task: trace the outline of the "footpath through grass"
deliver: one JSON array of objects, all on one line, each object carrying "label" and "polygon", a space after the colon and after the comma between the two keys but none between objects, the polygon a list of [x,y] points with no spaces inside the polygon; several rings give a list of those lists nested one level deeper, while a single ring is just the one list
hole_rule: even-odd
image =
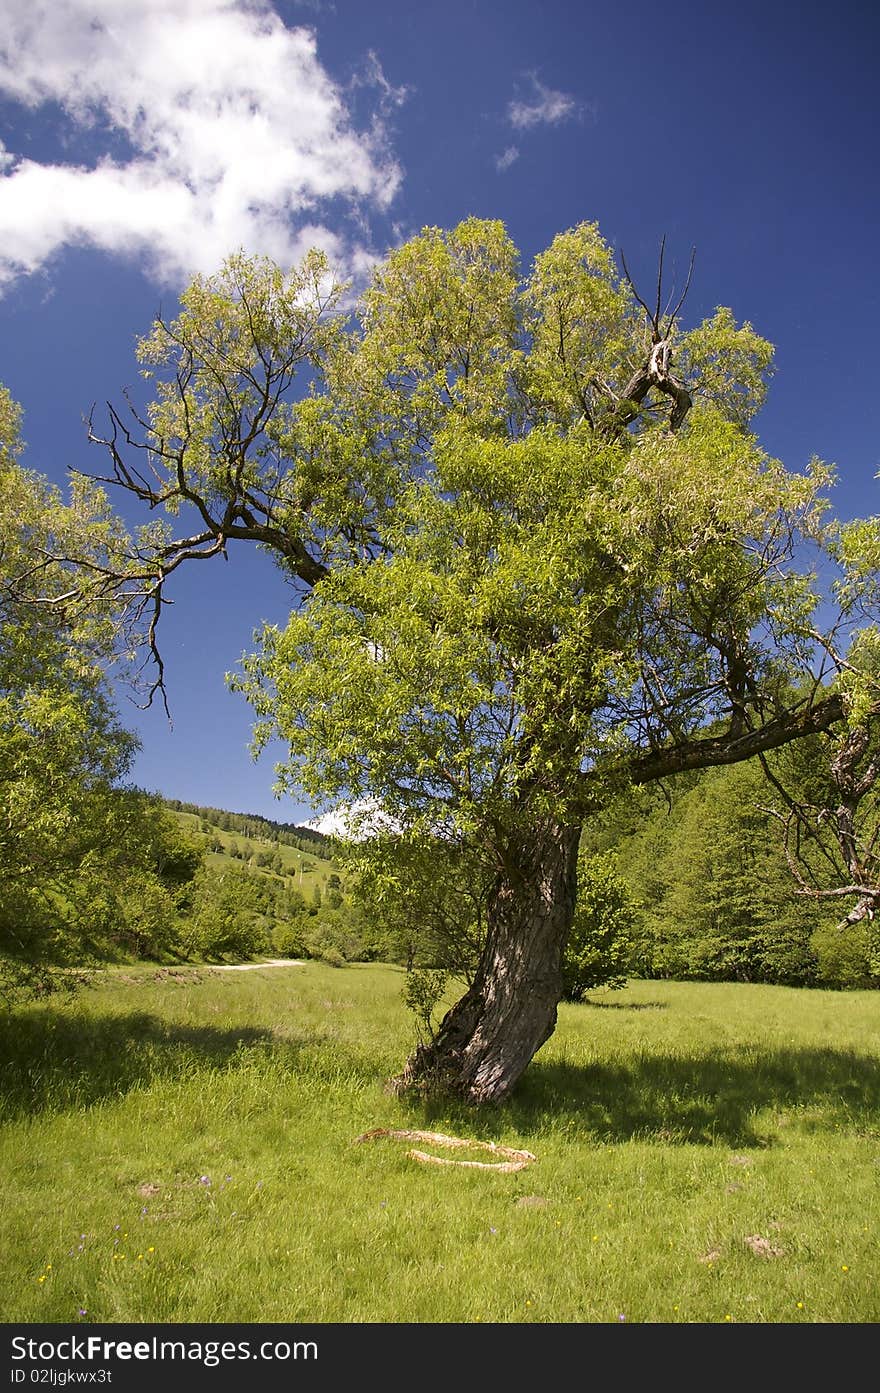
[{"label": "footpath through grass", "polygon": [[[874,1322],[880,1319],[880,1268],[876,1229],[880,1180],[880,995],[737,985],[642,983],[560,1011],[560,1028],[536,1058],[513,1101],[489,1111],[405,1104],[382,1089],[412,1043],[398,969],[369,965],[338,970],[313,964],[240,973],[142,968],[106,972],[95,987],[69,1002],[34,1006],[3,1020],[1,1175],[2,1320],[31,1322],[478,1322]],[[527,1148],[539,1159],[514,1175],[417,1164],[399,1141],[353,1142],[374,1127],[424,1128]]]}]

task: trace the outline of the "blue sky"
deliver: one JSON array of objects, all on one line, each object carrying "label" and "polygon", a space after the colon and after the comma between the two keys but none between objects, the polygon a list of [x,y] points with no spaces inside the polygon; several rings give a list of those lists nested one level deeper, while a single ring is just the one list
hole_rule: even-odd
[{"label": "blue sky", "polygon": [[[0,0],[0,378],[24,407],[28,465],[63,483],[67,466],[100,469],[102,461],[86,442],[82,415],[138,380],[133,347],[158,310],[170,313],[189,274],[211,270],[237,246],[285,260],[315,241],[355,276],[392,245],[426,225],[450,226],[469,214],[503,219],[527,262],[559,231],[588,218],[624,253],[636,280],[651,281],[661,235],[682,273],[692,244],[697,258],[686,323],[726,304],[777,345],[777,375],[756,427],[765,447],[796,469],[815,454],[838,463],[835,508],[847,518],[877,511],[880,405],[875,368],[880,317],[880,86],[876,78],[880,9],[870,0],[836,3],[610,3],[507,0],[352,0],[257,3],[210,0]],[[272,798],[272,755],[249,759],[250,709],[223,685],[261,620],[283,621],[290,599],[270,562],[241,545],[228,559],[178,575],[162,639],[174,727],[158,708],[141,714],[121,696],[122,717],[143,739],[134,779],[169,796],[292,820],[306,820],[307,806]]]}]

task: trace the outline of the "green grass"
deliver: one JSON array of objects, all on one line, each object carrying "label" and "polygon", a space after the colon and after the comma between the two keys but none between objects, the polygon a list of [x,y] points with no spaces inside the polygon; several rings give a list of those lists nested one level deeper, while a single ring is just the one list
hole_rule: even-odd
[{"label": "green grass", "polygon": [[[507,1105],[490,1110],[405,1104],[382,1088],[412,1043],[398,969],[370,964],[337,970],[312,962],[305,967],[237,973],[185,968],[111,970],[73,1001],[32,1006],[3,1021],[2,1227],[3,1317],[6,1321],[86,1321],[526,1322],[874,1322],[880,1319],[880,1278],[876,1225],[880,1154],[880,995],[723,984],[640,983],[560,1012],[560,1025]],[[516,1175],[418,1165],[398,1141],[353,1142],[368,1128],[421,1127],[526,1147],[538,1162]]]}]

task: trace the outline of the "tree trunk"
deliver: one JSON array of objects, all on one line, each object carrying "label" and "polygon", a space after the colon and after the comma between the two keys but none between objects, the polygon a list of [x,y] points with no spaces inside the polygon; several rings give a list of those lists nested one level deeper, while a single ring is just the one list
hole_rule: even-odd
[{"label": "tree trunk", "polygon": [[397,1090],[449,1088],[476,1102],[497,1102],[507,1096],[539,1048],[553,1032],[562,988],[561,961],[574,913],[580,827],[545,822],[534,826],[505,848],[505,870],[498,875],[487,905],[487,937],[472,986],[445,1016],[433,1041],[418,1047],[393,1085]]}]

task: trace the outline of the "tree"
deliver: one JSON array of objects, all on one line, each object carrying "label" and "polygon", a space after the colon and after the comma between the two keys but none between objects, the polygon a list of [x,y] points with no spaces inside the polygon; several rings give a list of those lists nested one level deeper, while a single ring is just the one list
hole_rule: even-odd
[{"label": "tree", "polygon": [[266,906],[257,877],[241,866],[213,874],[202,868],[195,879],[192,913],[180,939],[182,948],[190,955],[212,961],[229,956],[251,957],[269,947],[265,910]]},{"label": "tree", "polygon": [[501,223],[469,219],[450,232],[430,228],[390,254],[348,321],[324,259],[313,253],[291,272],[239,255],[185,291],[177,320],[157,320],[139,352],[156,394],[146,414],[111,412],[109,430],[91,435],[109,454],[108,480],[186,522],[132,555],[124,582],[158,616],[167,579],[185,561],[219,554],[239,538],[267,547],[294,586],[294,610],[286,630],[266,626],[235,684],[255,706],[258,743],[277,733],[290,749],[279,780],[329,804],[370,799],[412,837],[441,833],[491,869],[485,941],[470,987],[400,1076],[403,1084],[447,1083],[475,1101],[503,1099],[555,1025],[563,950],[574,914],[577,852],[583,823],[617,789],[705,767],[735,763],[832,725],[844,715],[844,697],[817,684],[789,695],[812,665],[816,594],[793,560],[797,546],[822,542],[824,467],[793,474],[761,450],[748,425],[764,398],[772,348],[725,309],[689,333],[679,323],[686,287],[665,312],[662,252],[656,299],[649,307],[590,222],[559,235],[521,279],[516,252]]},{"label": "tree", "polygon": [[134,742],[116,725],[96,661],[105,650],[106,631],[93,613],[76,626],[70,626],[54,604],[28,604],[35,596],[57,597],[62,591],[59,575],[47,560],[48,549],[74,541],[85,549],[102,526],[101,512],[89,510],[95,496],[82,488],[75,508],[66,508],[56,490],[21,466],[20,411],[5,388],[0,387],[0,752],[0,987],[8,1001],[28,992],[47,990],[65,979],[52,970],[74,957],[69,924],[59,910],[54,889],[103,840],[108,782],[126,771]]},{"label": "tree", "polygon": [[[835,960],[834,976],[843,978],[833,940],[845,934],[849,942],[846,957],[853,966],[862,960],[858,971],[859,985],[875,985],[880,976],[880,934],[876,920],[880,893],[880,727],[874,712],[860,712],[841,734],[818,736],[784,752],[771,763],[761,757],[768,783],[763,810],[781,826],[783,852],[798,895],[811,905],[838,910],[837,923],[822,934],[822,956]],[[838,911],[850,901],[842,917]]]},{"label": "tree", "polygon": [[405,838],[385,830],[343,846],[341,853],[350,869],[356,901],[379,922],[379,949],[385,957],[405,964],[408,972],[418,969],[436,970],[435,982],[445,973],[471,982],[485,939],[485,904],[490,882],[484,864],[458,846],[435,834]]}]

